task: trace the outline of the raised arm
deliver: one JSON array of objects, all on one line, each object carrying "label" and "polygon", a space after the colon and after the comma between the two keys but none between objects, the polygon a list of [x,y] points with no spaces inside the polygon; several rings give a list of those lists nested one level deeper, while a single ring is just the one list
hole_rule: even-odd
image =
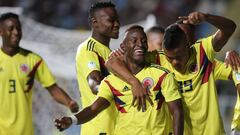
[{"label": "raised arm", "polygon": [[55,126],[61,131],[62,131],[68,128],[73,124],[81,124],[85,123],[89,121],[95,117],[102,111],[107,108],[110,104],[105,98],[99,97],[92,105],[85,108],[81,111],[75,115],[73,116],[67,117],[65,116],[61,118],[56,119],[55,122]]},{"label": "raised arm", "polygon": [[68,107],[71,111],[72,112],[78,112],[79,108],[78,104],[73,100],[69,97],[67,93],[55,83],[56,84],[51,85],[50,87],[46,87],[53,98],[53,99],[59,103],[64,105]]},{"label": "raised arm", "polygon": [[[151,99],[150,99],[148,94],[147,91],[146,87],[144,87],[140,81],[128,70],[124,62],[123,61],[123,57],[121,56],[119,57],[110,57],[106,63],[105,64],[105,65],[108,69],[111,72],[122,79],[122,80],[126,82],[132,86],[132,90],[133,98],[132,105],[137,106],[137,107],[139,111],[142,107],[142,111],[145,111],[146,109],[146,101],[147,99],[152,106],[153,104],[153,103]],[[137,104],[135,105],[135,102],[137,102]]]},{"label": "raised arm", "polygon": [[193,12],[186,16],[182,16],[178,18],[183,19],[183,23],[196,25],[205,21],[211,24],[217,28],[218,29],[212,41],[212,43],[213,47],[216,52],[220,51],[229,39],[235,30],[236,28],[236,24],[231,20],[224,17],[214,15],[198,12]]},{"label": "raised arm", "polygon": [[183,109],[181,99],[179,99],[169,102],[168,103],[168,107],[173,117],[173,123],[174,135],[183,135],[184,125],[184,120]]}]

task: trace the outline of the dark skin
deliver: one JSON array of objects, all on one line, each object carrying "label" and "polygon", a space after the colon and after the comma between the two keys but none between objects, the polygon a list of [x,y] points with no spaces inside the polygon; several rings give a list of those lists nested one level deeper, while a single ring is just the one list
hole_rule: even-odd
[{"label": "dark skin", "polygon": [[[145,67],[145,62],[144,57],[147,51],[147,38],[145,33],[141,30],[137,29],[133,29],[128,32],[127,33],[123,43],[126,47],[126,51],[123,57],[123,60],[127,67],[131,73],[132,74],[136,74],[140,71]],[[78,120],[78,124],[82,124],[90,120],[96,116],[99,113],[108,107],[110,104],[107,100],[101,97],[99,97],[92,105],[88,107],[83,109],[82,111],[75,115],[76,116]],[[171,113],[173,116],[174,126],[174,134],[177,135],[183,134],[183,113],[182,108],[181,99],[177,99],[179,100],[172,101],[167,103]],[[61,131],[62,131],[69,127],[72,123],[71,118],[69,117],[63,117],[55,120],[55,126]]]},{"label": "dark skin", "polygon": [[218,52],[220,51],[229,39],[235,30],[236,28],[236,24],[231,20],[220,16],[210,15],[212,14],[207,14],[199,12],[193,12],[186,16],[182,16],[178,18],[181,19],[182,19],[184,24],[188,24],[197,25],[205,21],[211,24],[217,28],[218,29],[212,41],[212,44],[215,51]]},{"label": "dark skin", "polygon": [[[110,8],[106,8],[100,9],[95,13],[93,18],[91,18],[91,24],[93,32],[92,33],[92,37],[108,47],[109,47],[110,39],[113,38],[115,39],[118,38],[119,30],[120,25],[118,15],[115,9],[108,7]],[[148,100],[152,105],[152,102],[149,97],[146,91],[147,90],[140,87],[134,87],[132,88],[133,96],[133,105],[134,105],[136,101],[139,109],[143,108],[144,111],[146,107],[146,102],[144,101]],[[95,96],[98,92],[98,88],[101,81],[104,77],[99,71],[92,71],[87,77],[88,83],[92,92]],[[127,82],[133,86],[139,86],[134,84],[137,84],[135,83],[140,84],[140,83],[137,79],[133,78],[126,81]]]},{"label": "dark skin", "polygon": [[[15,18],[10,18],[1,22],[0,29],[0,34],[2,37],[2,46],[1,48],[4,53],[12,57],[18,53],[20,49],[20,48],[19,44],[22,36],[21,24],[19,20]],[[54,99],[57,102],[66,106],[73,112],[77,112],[79,108],[77,103],[69,97],[65,91],[56,84],[54,84],[45,88],[49,90],[48,91]]]},{"label": "dark skin", "polygon": [[[196,40],[194,36],[194,30],[193,28],[189,26],[189,24],[196,25],[202,22],[202,21],[206,21],[212,24],[218,28],[219,30],[216,32],[212,42],[215,51],[219,51],[219,47],[221,49],[226,41],[227,41],[234,31],[236,26],[234,22],[230,20],[223,17],[206,14],[205,14],[198,12],[193,12],[188,16],[182,17],[178,17],[183,20],[183,23],[177,25],[185,32],[186,36],[183,41],[180,41],[185,45],[181,48],[176,49],[178,50],[173,50],[172,52],[177,55],[175,56],[170,53],[168,53],[169,59],[171,62],[172,60],[174,65],[175,64],[179,65],[180,62],[182,66],[178,66],[178,69],[181,73],[184,73],[187,67],[182,65],[185,65],[187,62],[190,56],[190,48],[189,48]],[[145,97],[147,97],[146,89],[142,86],[140,82],[132,75],[130,73],[122,61],[121,55],[122,56],[124,52],[121,48],[117,50],[112,53],[109,59],[105,64],[109,71],[110,71],[118,76],[122,79],[130,84],[134,89],[133,88],[134,92],[135,93],[139,94],[133,99],[133,104],[137,101],[138,106],[145,108],[145,105],[140,103],[142,100],[146,100]],[[235,71],[240,64],[240,61],[237,53],[233,51],[231,51],[227,56],[225,60],[226,64],[231,66]],[[217,43],[221,41],[221,44]],[[112,66],[115,65],[114,67]]]},{"label": "dark skin", "polygon": [[[99,9],[96,13],[95,11],[93,18],[91,18],[92,33],[92,37],[104,45],[108,47],[109,47],[110,39],[112,38],[117,39],[119,34],[119,30],[120,26],[119,19],[118,15],[115,9],[110,7],[105,8]],[[100,71],[92,71],[87,77],[88,83],[93,94],[96,95],[98,92],[98,88],[101,81],[104,77],[101,73]]]},{"label": "dark skin", "polygon": [[[193,12],[188,15],[189,16],[186,16],[178,17],[183,20],[183,24],[188,24],[197,25],[205,21],[211,24],[217,28],[218,28],[217,32],[214,35],[212,42],[213,49],[217,52],[219,52],[223,47],[229,39],[235,30],[236,26],[236,25],[232,20],[219,16],[212,15],[199,12]],[[187,68],[186,64],[191,54],[190,53],[190,48],[188,44],[188,37],[190,36],[183,36],[179,42],[179,44],[182,44],[177,48],[172,50],[168,50],[163,47],[165,53],[169,62],[173,65],[176,70],[183,74],[185,73]],[[184,28],[180,27],[184,32]],[[190,31],[187,31],[184,33],[188,32],[192,32]],[[191,36],[191,33],[187,34]]]}]

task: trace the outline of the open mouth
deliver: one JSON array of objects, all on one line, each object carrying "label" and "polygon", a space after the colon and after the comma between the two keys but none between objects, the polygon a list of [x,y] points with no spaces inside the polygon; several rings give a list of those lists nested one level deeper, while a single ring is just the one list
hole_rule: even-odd
[{"label": "open mouth", "polygon": [[142,49],[137,49],[133,52],[137,55],[143,55],[144,54],[144,50]]}]

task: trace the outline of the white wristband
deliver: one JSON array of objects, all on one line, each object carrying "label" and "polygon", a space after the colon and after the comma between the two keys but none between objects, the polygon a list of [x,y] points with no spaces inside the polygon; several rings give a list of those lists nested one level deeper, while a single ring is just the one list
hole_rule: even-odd
[{"label": "white wristband", "polygon": [[76,116],[75,115],[71,115],[70,117],[72,121],[72,124],[77,125],[78,124],[78,120]]}]

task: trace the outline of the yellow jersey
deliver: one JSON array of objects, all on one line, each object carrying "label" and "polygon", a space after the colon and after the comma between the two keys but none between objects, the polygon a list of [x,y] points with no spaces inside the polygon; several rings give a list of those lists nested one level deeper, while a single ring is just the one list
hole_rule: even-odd
[{"label": "yellow jersey", "polygon": [[168,61],[163,52],[159,57],[161,65],[166,68],[173,73],[177,82],[183,98],[184,115],[185,123],[184,128],[185,126],[184,134],[189,135],[223,135],[225,131],[224,130],[222,119],[220,114],[218,102],[217,93],[215,82],[218,78],[219,79],[227,80],[230,73],[231,73],[231,69],[224,69],[227,67],[223,64],[218,62],[215,58],[215,52],[212,45],[212,40],[213,36],[211,36],[200,40],[192,46],[191,55],[187,64],[187,70],[185,74],[182,74],[176,70],[172,66]]},{"label": "yellow jersey", "polygon": [[[240,95],[238,91],[237,92],[237,101],[235,105],[233,118],[231,126],[232,131],[234,129],[240,131],[240,101],[239,97]],[[233,72],[232,78],[233,78],[235,86],[236,84],[237,86],[240,82],[240,73],[238,72]]]},{"label": "yellow jersey", "polygon": [[[79,88],[80,90],[82,107],[84,108],[90,105],[95,101],[96,97],[97,96],[92,93],[87,80],[88,75],[93,71],[99,71],[104,77],[108,75],[109,74],[105,66],[104,65],[110,53],[110,49],[93,38],[91,37],[85,41],[81,44],[79,46],[77,51],[76,60],[77,75]],[[100,133],[104,134],[105,133],[110,134],[114,131],[115,119],[115,110],[114,106],[105,110],[100,114],[89,122],[82,125],[81,128],[81,135],[99,135]]]},{"label": "yellow jersey", "polygon": [[6,54],[0,48],[0,111],[0,135],[33,135],[34,131],[32,123],[32,89],[34,82],[35,78],[41,83],[43,87],[48,87],[55,84],[55,80],[42,58],[36,54],[30,51],[24,49],[20,49],[20,50],[15,56],[10,56]]},{"label": "yellow jersey", "polygon": [[138,111],[136,107],[130,106],[133,99],[132,93],[131,86],[123,81],[115,75],[110,75],[103,80],[100,85],[99,90],[98,96],[104,98],[110,102],[108,103],[114,103],[118,111],[116,126],[114,135],[125,135],[129,134],[134,135],[169,135],[172,131],[172,123],[169,119],[169,114],[168,109],[166,106],[166,102],[170,102],[181,98],[180,94],[177,87],[177,84],[172,74],[165,69],[159,66],[147,66],[140,71],[140,72],[135,75],[143,84],[143,85],[147,86],[150,97],[154,103],[152,107],[147,101],[147,108],[146,112]]}]

